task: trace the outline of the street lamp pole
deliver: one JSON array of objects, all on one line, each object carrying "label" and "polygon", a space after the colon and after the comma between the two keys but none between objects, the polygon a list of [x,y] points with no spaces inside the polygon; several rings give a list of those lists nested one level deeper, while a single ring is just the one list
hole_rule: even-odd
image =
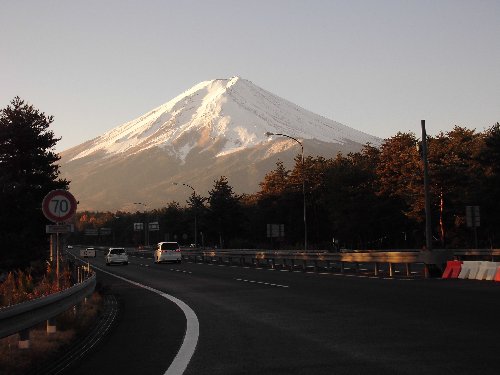
[{"label": "street lamp pole", "polygon": [[149,223],[147,217],[146,209],[147,205],[146,203],[138,202],[134,202],[135,205],[142,205],[144,206],[145,222],[145,229],[144,227],[145,235],[145,246],[149,246]]},{"label": "street lamp pole", "polygon": [[303,203],[303,211],[304,233],[304,250],[307,251],[307,227],[306,210],[306,206],[305,183],[305,177],[304,154],[304,148],[302,142],[301,142],[295,138],[285,134],[277,133],[267,132],[264,134],[268,137],[273,135],[286,137],[293,140],[298,143],[301,147],[301,154],[302,176],[302,181]]},{"label": "street lamp pole", "polygon": [[[198,246],[197,239],[197,206],[196,193],[194,188],[190,185],[186,183],[181,183],[181,185],[191,188],[193,192],[194,213],[194,240],[196,248]],[[179,185],[179,183],[175,182],[173,182],[173,185]]]}]

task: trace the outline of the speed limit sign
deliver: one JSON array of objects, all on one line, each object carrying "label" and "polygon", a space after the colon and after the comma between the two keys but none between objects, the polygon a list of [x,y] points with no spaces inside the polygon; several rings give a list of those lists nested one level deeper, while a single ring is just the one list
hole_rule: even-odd
[{"label": "speed limit sign", "polygon": [[77,202],[75,198],[69,191],[65,190],[53,190],[48,193],[45,197],[42,204],[42,210],[46,218],[56,223],[63,222],[73,217],[76,211],[77,206]]}]

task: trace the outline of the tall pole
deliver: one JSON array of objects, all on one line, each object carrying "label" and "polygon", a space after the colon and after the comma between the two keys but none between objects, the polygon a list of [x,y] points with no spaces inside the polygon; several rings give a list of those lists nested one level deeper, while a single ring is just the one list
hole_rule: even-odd
[{"label": "tall pole", "polygon": [[304,233],[304,250],[307,251],[307,227],[306,210],[306,206],[305,183],[305,176],[304,153],[304,148],[302,142],[301,142],[295,138],[285,134],[277,133],[265,132],[266,136],[270,136],[274,135],[286,137],[293,140],[298,143],[301,147],[301,155],[302,177],[302,181],[303,203],[303,211]]},{"label": "tall pole", "polygon": [[[198,247],[197,238],[197,206],[196,193],[194,188],[190,185],[186,183],[180,183],[184,186],[191,188],[193,192],[194,213],[194,242],[196,247]],[[173,185],[179,185],[179,183],[175,182],[174,181]]]},{"label": "tall pole", "polygon": [[424,174],[424,184],[425,206],[425,212],[426,242],[426,246],[427,250],[432,251],[432,236],[431,213],[430,205],[429,182],[428,168],[427,147],[427,138],[425,126],[425,120],[421,120],[422,136],[422,154]]},{"label": "tall pole", "polygon": [[149,246],[149,232],[148,228],[149,224],[148,220],[147,215],[146,209],[147,205],[146,203],[138,202],[134,202],[135,205],[143,205],[144,207],[144,216],[145,224],[144,222],[145,240],[145,246]]},{"label": "tall pole", "polygon": [[60,248],[59,233],[56,233],[56,281],[57,289],[59,290],[60,285],[59,278],[59,270],[60,264],[59,266]]}]

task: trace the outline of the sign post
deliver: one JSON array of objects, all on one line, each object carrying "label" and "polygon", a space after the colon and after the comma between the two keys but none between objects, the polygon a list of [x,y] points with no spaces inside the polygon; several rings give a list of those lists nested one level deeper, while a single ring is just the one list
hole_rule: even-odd
[{"label": "sign post", "polygon": [[50,253],[52,258],[54,250],[54,232],[56,239],[55,243],[56,253],[56,272],[57,286],[59,289],[59,253],[60,249],[59,238],[59,233],[68,231],[68,227],[64,225],[59,225],[73,217],[76,212],[77,202],[74,196],[69,191],[60,189],[50,191],[44,198],[42,204],[42,212],[47,219],[57,224],[56,226],[47,226],[46,231],[51,234],[51,246]]},{"label": "sign post", "polygon": [[478,248],[477,233],[477,229],[480,225],[480,207],[478,206],[466,206],[466,222],[468,227],[472,227],[474,231],[474,242],[476,250]]}]

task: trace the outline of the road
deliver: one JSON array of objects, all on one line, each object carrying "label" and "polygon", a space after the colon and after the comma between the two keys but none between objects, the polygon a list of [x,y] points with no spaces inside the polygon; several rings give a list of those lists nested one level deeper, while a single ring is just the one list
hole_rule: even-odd
[{"label": "road", "polygon": [[[148,257],[131,257],[129,266],[105,266],[101,255],[89,261],[104,270],[172,295],[185,303],[196,313],[199,323],[199,335],[195,351],[184,374],[419,374],[489,374],[498,372],[498,340],[500,329],[497,320],[500,315],[500,284],[486,281],[425,279],[391,279],[347,276],[189,263],[156,265]],[[157,294],[98,271],[98,280],[120,300],[121,310],[118,323],[105,339],[99,350],[93,352],[71,373],[164,374],[183,342],[186,325],[184,314],[175,304]]]}]

